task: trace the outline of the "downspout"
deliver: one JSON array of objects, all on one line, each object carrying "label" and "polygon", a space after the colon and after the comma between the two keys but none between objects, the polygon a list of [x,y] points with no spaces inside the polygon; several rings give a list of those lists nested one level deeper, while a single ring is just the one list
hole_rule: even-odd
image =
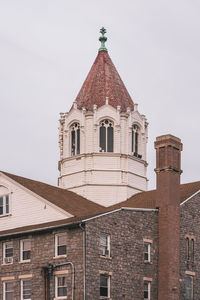
[{"label": "downspout", "polygon": [[84,294],[83,300],[86,300],[86,234],[85,227],[82,226],[82,223],[79,224],[79,225],[83,233],[83,282],[84,292],[83,296]]}]

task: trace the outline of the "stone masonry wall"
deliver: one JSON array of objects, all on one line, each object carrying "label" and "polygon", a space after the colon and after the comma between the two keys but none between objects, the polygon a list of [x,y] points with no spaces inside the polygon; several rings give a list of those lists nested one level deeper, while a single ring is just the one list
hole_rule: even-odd
[{"label": "stone masonry wall", "polygon": [[[181,207],[181,225],[180,248],[180,256],[181,254],[180,274],[181,296],[180,300],[186,300],[186,291],[185,287],[187,274],[193,276],[193,300],[199,300],[200,298],[200,239],[200,204],[200,193],[191,199],[186,202]],[[189,237],[190,243],[190,256],[188,260],[187,258],[186,241],[186,237]],[[191,254],[191,239],[193,238],[195,239],[194,246],[194,260],[192,259]]]},{"label": "stone masonry wall", "polygon": [[[75,281],[76,291],[75,289],[76,300],[83,300],[83,272],[82,268],[83,264],[83,253],[82,249],[83,242],[82,238],[83,234],[81,229],[63,229],[46,232],[37,233],[30,235],[22,235],[19,237],[13,239],[9,238],[5,240],[0,239],[0,299],[3,300],[3,280],[7,277],[14,277],[14,284],[15,288],[14,293],[14,300],[21,300],[20,287],[20,276],[28,275],[32,275],[32,300],[45,300],[44,287],[45,286],[43,267],[48,267],[48,264],[57,264],[69,262],[73,263],[75,267]],[[67,235],[67,256],[62,258],[55,258],[55,234],[61,233],[66,231]],[[25,239],[26,238],[31,239],[31,261],[26,263],[20,262],[20,240]],[[7,265],[3,265],[3,242],[13,240],[14,252],[14,260],[13,264]],[[72,300],[72,269],[70,265],[66,266],[58,267],[54,270],[67,272],[68,300]],[[53,274],[50,281],[51,300],[55,298],[55,277]]]},{"label": "stone masonry wall", "polygon": [[[157,212],[125,211],[116,212],[90,221],[86,223],[86,243],[87,247],[86,266],[86,290],[87,300],[94,300],[99,299],[100,291],[100,272],[103,271],[111,275],[111,291],[110,298],[113,300],[143,300],[144,298],[143,286],[145,277],[152,279],[151,286],[151,300],[157,300],[157,260],[158,254],[157,249],[158,239],[158,234],[157,230],[158,226],[158,221]],[[110,235],[111,258],[102,257],[100,253],[100,233],[105,233]],[[151,263],[144,263],[144,245],[143,238],[152,240],[151,251]]]}]

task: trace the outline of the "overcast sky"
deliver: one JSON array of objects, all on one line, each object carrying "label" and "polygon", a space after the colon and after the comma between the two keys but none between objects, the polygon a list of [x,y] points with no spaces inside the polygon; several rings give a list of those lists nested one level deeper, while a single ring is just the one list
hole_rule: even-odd
[{"label": "overcast sky", "polygon": [[200,180],[200,124],[200,4],[200,0],[83,0],[23,0],[0,0],[0,107],[1,111],[0,124],[0,137],[1,141],[0,160],[0,169],[12,173],[56,185],[58,176],[57,163],[59,159],[58,136],[58,126],[59,112],[67,112],[80,89],[95,58],[99,47],[99,30],[102,26],[106,27],[108,40],[106,44],[110,55],[128,90],[134,102],[139,104],[140,113],[145,114],[149,122],[148,167],[149,188],[155,188],[155,152],[153,143],[157,135],[170,133],[181,138],[185,149],[182,154],[182,183]]}]

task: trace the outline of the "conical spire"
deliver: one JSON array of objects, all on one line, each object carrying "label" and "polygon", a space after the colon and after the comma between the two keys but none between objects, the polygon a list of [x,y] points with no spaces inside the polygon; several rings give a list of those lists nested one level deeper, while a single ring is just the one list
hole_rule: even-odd
[{"label": "conical spire", "polygon": [[116,108],[119,106],[121,107],[121,111],[126,111],[128,107],[132,110],[134,109],[134,105],[132,100],[111,59],[107,52],[105,45],[105,41],[108,39],[104,35],[106,31],[103,27],[101,30],[102,35],[99,39],[102,43],[97,56],[87,77],[75,101],[76,101],[78,109],[80,109],[84,107],[88,110],[93,110],[93,105],[95,104],[100,107],[106,104],[106,97],[108,100],[108,104]]}]

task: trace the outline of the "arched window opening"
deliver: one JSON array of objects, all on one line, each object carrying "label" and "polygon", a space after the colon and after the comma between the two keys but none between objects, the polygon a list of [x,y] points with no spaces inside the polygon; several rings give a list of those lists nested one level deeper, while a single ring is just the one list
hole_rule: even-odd
[{"label": "arched window opening", "polygon": [[100,125],[100,129],[99,136],[100,136],[99,143],[99,151],[102,152],[113,152],[114,139],[113,134],[113,123],[109,120],[106,119],[106,120],[101,121]]},{"label": "arched window opening", "polygon": [[9,197],[9,195],[8,194],[0,196],[0,216],[4,216],[9,214],[10,212]]},{"label": "arched window opening", "polygon": [[189,250],[190,247],[189,238],[186,238],[186,258],[188,262],[190,258],[190,248]]},{"label": "arched window opening", "polygon": [[191,257],[193,263],[194,261],[194,239],[191,239]]},{"label": "arched window opening", "polygon": [[78,123],[73,123],[70,128],[71,130],[71,154],[72,156],[80,154],[80,124]]},{"label": "arched window opening", "polygon": [[142,157],[142,155],[138,153],[139,151],[139,126],[135,124],[134,124],[132,128],[132,141],[131,146],[132,146],[131,150],[134,156],[141,159]]}]

